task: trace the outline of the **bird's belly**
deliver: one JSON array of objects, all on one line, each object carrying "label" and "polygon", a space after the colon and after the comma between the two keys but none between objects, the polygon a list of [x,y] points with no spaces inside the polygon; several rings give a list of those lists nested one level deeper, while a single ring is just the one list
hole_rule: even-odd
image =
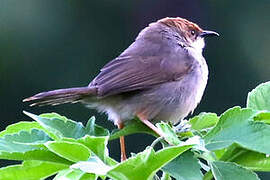
[{"label": "bird's belly", "polygon": [[198,91],[198,87],[193,85],[191,86],[184,83],[173,83],[167,85],[166,89],[168,89],[166,93],[165,99],[163,99],[163,103],[161,104],[162,108],[158,114],[154,117],[153,118],[154,121],[165,121],[171,122],[174,124],[178,122],[184,118],[191,112],[195,109],[198,103],[196,99]]},{"label": "bird's belly", "polygon": [[102,100],[99,99],[95,104],[92,99],[86,103],[89,107],[97,109],[102,112],[107,113],[110,119],[116,124],[120,121],[124,122],[130,120],[139,113],[144,115],[149,120],[153,122],[158,122],[162,121],[176,123],[185,118],[188,114],[194,110],[201,99],[205,88],[207,79],[203,79],[200,75],[196,74],[191,74],[187,76],[179,81],[168,82],[157,86],[155,86],[148,90],[144,90],[134,94],[130,94],[126,96],[121,95],[109,97]]},{"label": "bird's belly", "polygon": [[[187,116],[191,112],[196,108],[201,99],[206,85],[207,79],[204,79],[200,74],[191,74],[187,76],[179,81],[168,82],[161,85],[155,87],[150,90],[143,92],[140,98],[136,97],[139,103],[135,109],[140,112],[146,115],[151,121],[156,122],[163,121],[167,121],[171,122],[175,124]],[[131,103],[136,101],[132,100]]]}]

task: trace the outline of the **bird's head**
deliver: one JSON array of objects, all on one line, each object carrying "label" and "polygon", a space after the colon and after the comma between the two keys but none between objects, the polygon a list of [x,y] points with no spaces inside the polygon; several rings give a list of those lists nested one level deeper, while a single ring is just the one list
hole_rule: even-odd
[{"label": "bird's head", "polygon": [[197,50],[202,51],[202,50],[204,46],[204,38],[210,36],[219,36],[219,34],[213,31],[204,30],[202,29],[196,24],[185,19],[177,17],[178,18],[164,18],[158,21],[158,23],[162,23],[163,24],[171,29],[176,32],[174,36],[178,39],[182,46],[186,46],[194,48]]}]

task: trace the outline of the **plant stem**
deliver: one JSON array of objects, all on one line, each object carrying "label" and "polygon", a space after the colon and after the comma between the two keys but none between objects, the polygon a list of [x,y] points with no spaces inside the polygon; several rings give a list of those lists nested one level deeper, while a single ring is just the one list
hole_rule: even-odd
[{"label": "plant stem", "polygon": [[153,149],[155,145],[161,141],[164,137],[158,137],[158,138],[154,140],[152,144],[150,145]]}]

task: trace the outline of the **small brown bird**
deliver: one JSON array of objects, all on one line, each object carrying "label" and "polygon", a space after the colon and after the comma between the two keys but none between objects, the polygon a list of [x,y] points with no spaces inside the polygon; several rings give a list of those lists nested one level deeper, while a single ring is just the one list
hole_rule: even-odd
[{"label": "small brown bird", "polygon": [[[202,53],[204,46],[204,37],[209,36],[219,36],[216,32],[203,30],[196,24],[182,18],[164,18],[151,24],[140,32],[135,41],[118,57],[108,63],[101,69],[99,74],[93,79],[87,87],[69,88],[39,93],[22,101],[34,101],[33,105],[55,105],[80,102],[86,105],[87,107],[96,109],[101,112],[105,112],[118,128],[123,128],[125,123],[136,116],[146,125],[152,129],[161,136],[163,135],[152,123],[163,121],[175,123],[179,122],[196,108],[202,97],[207,83],[208,75],[208,67]],[[120,137],[121,155],[122,160],[126,160],[124,137]]]}]

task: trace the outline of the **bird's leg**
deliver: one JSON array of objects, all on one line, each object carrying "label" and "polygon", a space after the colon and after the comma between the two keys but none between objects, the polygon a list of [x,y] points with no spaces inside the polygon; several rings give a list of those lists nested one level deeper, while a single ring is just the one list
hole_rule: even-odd
[{"label": "bird's leg", "polygon": [[[125,161],[127,159],[126,154],[125,143],[124,136],[121,136],[120,139],[120,143],[121,157],[121,161]],[[120,122],[119,124],[118,122],[118,127],[119,129],[123,129],[124,127],[124,123]]]},{"label": "bird's leg", "polygon": [[162,132],[154,125],[149,121],[148,121],[146,117],[145,119],[145,116],[141,114],[137,114],[137,116],[140,120],[142,122],[156,133],[161,137],[165,137],[164,133]]}]

